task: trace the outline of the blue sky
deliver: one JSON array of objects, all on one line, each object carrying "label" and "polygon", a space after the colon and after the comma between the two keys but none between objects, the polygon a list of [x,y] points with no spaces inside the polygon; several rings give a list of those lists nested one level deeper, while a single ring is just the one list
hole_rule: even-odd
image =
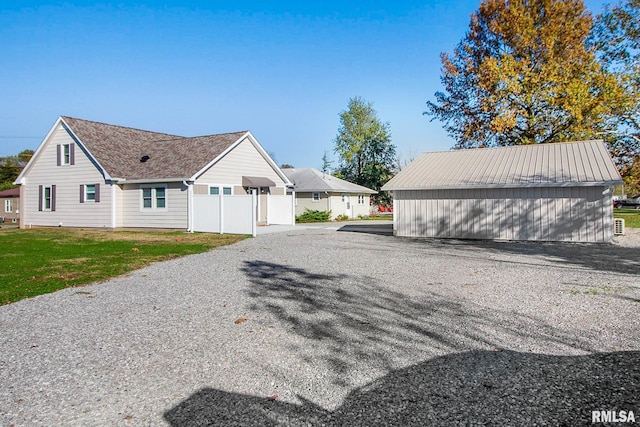
[{"label": "blue sky", "polygon": [[[337,161],[332,145],[339,126],[339,113],[346,109],[349,98],[359,96],[373,103],[381,120],[390,124],[392,139],[401,158],[405,161],[424,151],[447,150],[454,144],[438,123],[422,115],[426,103],[440,89],[440,52],[452,50],[465,34],[471,13],[477,9],[481,0],[391,1],[193,1],[77,2],[0,1],[0,156],[13,155],[27,148],[36,149],[59,115],[63,115],[149,130],[191,136],[250,130],[278,163],[288,163],[298,167],[320,167],[325,150]],[[585,2],[593,13],[601,12],[602,2],[594,0]]]}]

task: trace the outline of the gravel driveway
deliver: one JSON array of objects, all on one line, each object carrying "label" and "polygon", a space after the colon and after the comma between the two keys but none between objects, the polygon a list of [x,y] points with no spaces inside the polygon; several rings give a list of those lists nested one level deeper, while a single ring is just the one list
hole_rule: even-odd
[{"label": "gravel driveway", "polygon": [[160,263],[113,280],[81,288],[69,289],[0,307],[0,426],[108,426],[277,425],[445,425],[458,424],[531,425],[590,425],[593,410],[632,411],[640,422],[640,248],[631,246],[472,242],[404,239],[377,234],[336,231],[330,228],[312,228],[264,235],[206,253]]}]

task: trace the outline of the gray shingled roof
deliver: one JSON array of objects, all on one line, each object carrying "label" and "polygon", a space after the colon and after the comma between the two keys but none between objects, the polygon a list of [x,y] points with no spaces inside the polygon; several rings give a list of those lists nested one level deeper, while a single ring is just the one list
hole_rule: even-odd
[{"label": "gray shingled roof", "polygon": [[484,188],[550,187],[567,186],[614,185],[621,184],[622,180],[602,141],[582,141],[574,142],[515,146],[423,153],[381,188],[385,190]]},{"label": "gray shingled roof", "polygon": [[[129,180],[145,180],[192,177],[248,131],[196,137],[185,137],[124,127],[63,116],[62,120],[112,178],[123,178]],[[146,162],[140,162],[141,156],[150,156]]]},{"label": "gray shingled roof", "polygon": [[346,181],[312,168],[302,168],[294,169],[291,168],[282,170],[294,186],[296,192],[335,192],[346,193],[377,194],[377,191]]}]

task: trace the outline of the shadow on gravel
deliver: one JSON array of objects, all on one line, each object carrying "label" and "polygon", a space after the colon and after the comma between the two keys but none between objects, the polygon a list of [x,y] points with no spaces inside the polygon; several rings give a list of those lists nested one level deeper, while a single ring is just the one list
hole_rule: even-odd
[{"label": "shadow on gravel", "polygon": [[407,426],[490,425],[591,425],[593,411],[603,410],[633,412],[637,420],[640,416],[640,352],[601,353],[585,356],[554,356],[504,351],[473,351],[438,357],[403,369],[397,370],[363,387],[354,389],[339,408],[331,412],[301,398],[302,406],[268,398],[232,393],[209,388],[201,389],[163,415],[172,426],[239,425],[247,426],[304,425],[354,426],[395,425]]},{"label": "shadow on gravel", "polygon": [[459,247],[464,246],[476,249],[483,249],[496,253],[505,253],[522,256],[521,260],[526,263],[527,257],[535,256],[562,267],[572,268],[576,266],[584,268],[606,272],[629,274],[640,274],[640,248],[622,247],[611,244],[591,244],[551,242],[547,243],[533,242],[506,242],[484,241],[439,241],[444,244],[454,244]]},{"label": "shadow on gravel", "polygon": [[528,317],[477,305],[469,301],[462,302],[440,296],[432,291],[438,284],[425,283],[422,290],[409,296],[393,290],[372,278],[344,275],[322,275],[286,265],[261,261],[246,261],[242,269],[252,283],[247,293],[251,299],[250,310],[269,314],[279,320],[284,329],[307,339],[304,351],[300,351],[303,362],[312,364],[321,363],[329,369],[331,383],[341,387],[351,387],[350,374],[357,370],[369,369],[390,371],[396,367],[399,354],[405,360],[421,360],[445,353],[460,352],[478,348],[491,349],[511,347],[516,343],[536,346],[550,352],[570,350],[593,351],[590,347],[578,337],[550,325],[542,318]]},{"label": "shadow on gravel", "polygon": [[384,224],[374,223],[368,224],[348,224],[341,227],[336,231],[345,232],[354,232],[371,234],[378,235],[393,236],[393,224],[383,223]]},{"label": "shadow on gravel", "polygon": [[[561,264],[566,267],[578,266],[600,271],[630,274],[640,274],[640,248],[618,246],[613,244],[592,244],[549,242],[529,242],[474,240],[442,239],[424,238],[426,239],[405,238],[397,237],[399,242],[413,242],[427,246],[440,245],[454,246],[459,249],[467,248],[478,249],[484,249],[494,252],[502,252],[523,256],[522,261],[526,262],[526,256],[537,256],[557,264]],[[393,224],[356,224],[343,226],[337,231],[364,233],[383,236],[393,236]]]}]

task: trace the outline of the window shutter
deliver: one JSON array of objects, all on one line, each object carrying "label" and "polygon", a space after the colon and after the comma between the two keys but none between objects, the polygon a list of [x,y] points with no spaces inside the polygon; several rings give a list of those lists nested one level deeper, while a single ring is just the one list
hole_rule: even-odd
[{"label": "window shutter", "polygon": [[38,204],[38,211],[43,211],[43,186],[41,185],[39,185],[38,190],[39,197]]},{"label": "window shutter", "polygon": [[95,201],[96,203],[100,202],[100,185],[101,184],[97,183],[95,185]]},{"label": "window shutter", "polygon": [[79,194],[80,203],[84,203],[85,199],[85,186],[82,184],[80,184],[79,189],[80,187]]},{"label": "window shutter", "polygon": [[57,166],[61,166],[61,150],[62,148],[60,144],[58,144],[57,147]]},{"label": "window shutter", "polygon": [[56,185],[51,185],[51,211],[55,211],[56,209]]},{"label": "window shutter", "polygon": [[69,157],[69,163],[70,165],[74,165],[75,163],[75,144],[69,144],[69,152],[70,150]]}]

